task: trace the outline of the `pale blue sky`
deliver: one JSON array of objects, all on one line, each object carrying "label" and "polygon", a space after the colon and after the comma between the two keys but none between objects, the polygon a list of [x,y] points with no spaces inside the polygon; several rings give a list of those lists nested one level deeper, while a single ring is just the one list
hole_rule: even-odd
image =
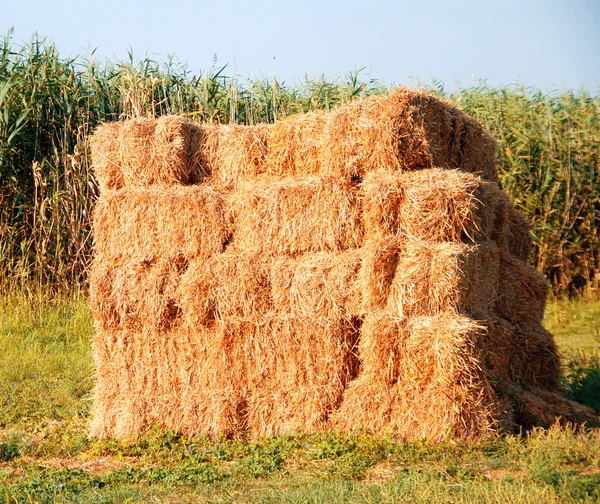
[{"label": "pale blue sky", "polygon": [[291,83],[305,75],[335,77],[357,68],[366,67],[363,77],[376,78],[386,84],[412,84],[418,78],[429,83],[432,76],[443,81],[447,88],[475,83],[477,79],[485,79],[492,85],[509,84],[519,80],[526,85],[548,90],[586,86],[592,91],[600,87],[600,0],[512,0],[344,1],[306,0],[302,2],[272,2],[265,0],[217,2],[148,0],[144,2],[109,0],[96,2],[37,0],[0,0],[0,34],[14,26],[13,42],[20,43],[35,32],[54,41],[63,56],[83,54],[87,47],[96,48],[96,59],[123,59],[130,47],[138,58],[147,53],[160,61],[173,54],[194,73],[210,68],[216,53],[219,65],[229,64],[227,74],[237,73],[242,77],[277,77]]}]

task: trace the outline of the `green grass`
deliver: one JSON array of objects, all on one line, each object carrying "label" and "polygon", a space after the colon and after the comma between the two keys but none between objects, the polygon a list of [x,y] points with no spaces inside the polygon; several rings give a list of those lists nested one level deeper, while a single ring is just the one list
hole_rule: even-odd
[{"label": "green grass", "polygon": [[563,381],[568,397],[591,407],[600,415],[600,302],[590,302],[586,303],[565,300],[560,302],[551,302],[548,306],[546,316],[546,328],[552,332],[563,355],[565,370]]},{"label": "green grass", "polygon": [[554,334],[558,346],[567,357],[572,357],[577,354],[584,353],[592,353],[600,351],[600,302],[596,301],[583,302],[579,300],[562,300],[549,302],[546,309],[545,327]]},{"label": "green grass", "polygon": [[[206,437],[191,439],[157,429],[138,441],[96,440],[85,435],[93,379],[89,338],[93,329],[87,301],[80,295],[39,298],[15,293],[0,299],[0,502],[341,502],[536,502],[598,502],[600,498],[600,429],[577,433],[557,426],[544,430],[472,442],[402,443],[393,438],[325,433],[308,436],[291,436],[245,442]],[[600,302],[553,301],[548,308],[546,326],[555,332],[568,369],[564,382],[570,394],[597,408],[599,344],[597,326]]]},{"label": "green grass", "polygon": [[88,396],[92,381],[92,365],[90,339],[93,330],[87,301],[81,296],[59,296],[54,300],[26,298],[20,295],[8,295],[0,299],[0,396],[3,400],[1,405],[0,427],[27,425],[35,425],[39,422],[69,420],[78,415],[85,415],[89,406]]}]

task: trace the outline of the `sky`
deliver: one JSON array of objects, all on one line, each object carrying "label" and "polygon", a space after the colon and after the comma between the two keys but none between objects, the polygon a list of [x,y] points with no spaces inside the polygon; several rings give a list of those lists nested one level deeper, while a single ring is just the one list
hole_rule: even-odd
[{"label": "sky", "polygon": [[0,35],[14,27],[13,42],[18,45],[30,40],[34,33],[52,40],[64,57],[87,54],[95,48],[94,57],[98,60],[124,60],[130,50],[138,60],[147,55],[162,62],[173,56],[195,74],[226,65],[225,75],[237,75],[241,78],[275,77],[289,84],[322,75],[331,80],[363,67],[362,79],[376,79],[384,85],[416,85],[419,81],[431,85],[433,78],[449,89],[485,82],[493,86],[520,83],[547,91],[586,87],[590,90],[600,89],[600,0],[418,0],[407,1],[305,0],[301,2],[254,0],[221,2],[148,0],[141,2],[110,0],[87,2],[71,0],[0,0]]}]

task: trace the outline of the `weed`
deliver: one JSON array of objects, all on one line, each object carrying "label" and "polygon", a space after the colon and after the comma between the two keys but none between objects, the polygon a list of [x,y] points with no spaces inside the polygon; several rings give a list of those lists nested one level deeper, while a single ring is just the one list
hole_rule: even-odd
[{"label": "weed", "polygon": [[20,441],[19,436],[13,435],[5,442],[0,442],[0,462],[8,462],[20,455]]},{"label": "weed", "polygon": [[563,384],[568,398],[590,407],[600,416],[600,353],[591,354],[579,353],[567,363],[566,370],[563,380]]}]

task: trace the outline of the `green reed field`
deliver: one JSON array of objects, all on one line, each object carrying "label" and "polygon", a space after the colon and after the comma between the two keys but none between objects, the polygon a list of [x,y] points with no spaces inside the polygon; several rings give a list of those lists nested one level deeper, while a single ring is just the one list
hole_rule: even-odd
[{"label": "green reed field", "polygon": [[[99,123],[132,117],[181,114],[198,121],[249,124],[274,121],[291,114],[329,108],[367,95],[384,93],[388,90],[375,80],[364,80],[359,70],[333,81],[313,77],[292,84],[271,79],[240,80],[226,68],[212,68],[199,75],[173,60],[163,64],[148,58],[98,62],[91,53],[75,59],[62,58],[53,45],[37,38],[23,48],[14,44],[9,33],[0,40],[0,277],[4,284],[61,288],[83,282],[91,253],[90,217],[98,190],[90,167],[87,138]],[[531,223],[536,246],[531,259],[547,276],[556,294],[579,294],[599,287],[600,159],[600,90],[562,90],[548,94],[519,85],[493,89],[484,84],[447,93],[435,82],[426,89],[454,103],[484,124],[498,142],[497,160],[500,168],[500,183]]]},{"label": "green reed field", "polygon": [[[501,503],[596,502],[600,500],[600,429],[592,429],[578,433],[557,426],[475,442],[403,443],[398,439],[329,433],[307,436],[291,436],[245,442],[206,437],[187,439],[157,428],[144,438],[132,442],[90,439],[86,434],[93,377],[90,338],[94,327],[84,294],[38,297],[20,292],[0,297],[0,502],[12,503],[57,502],[360,502],[496,502]],[[600,415],[600,301],[554,301],[548,305],[546,327],[555,332],[565,366],[564,385],[567,395],[594,408]]]}]

